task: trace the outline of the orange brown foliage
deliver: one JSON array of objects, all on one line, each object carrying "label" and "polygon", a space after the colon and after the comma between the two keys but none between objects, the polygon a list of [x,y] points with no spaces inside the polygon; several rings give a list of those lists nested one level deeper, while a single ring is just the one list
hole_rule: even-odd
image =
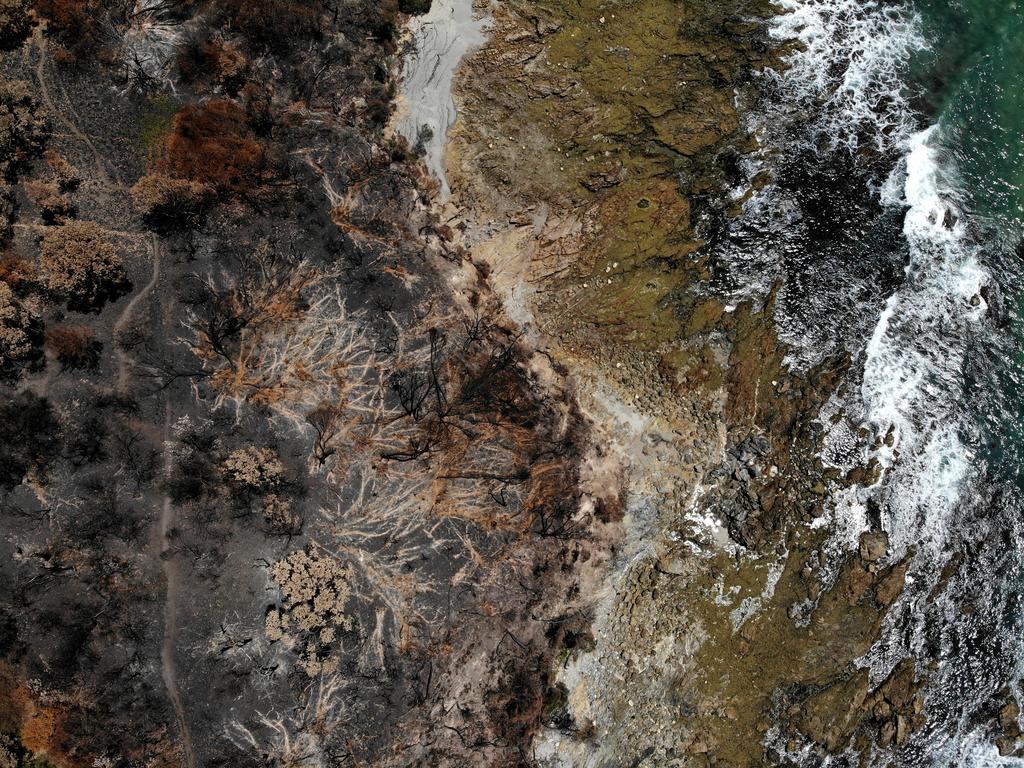
[{"label": "orange brown foliage", "polygon": [[98,362],[101,345],[96,341],[93,329],[87,326],[59,325],[47,331],[46,336],[46,344],[53,352],[59,361],[67,368],[84,369],[94,368]]},{"label": "orange brown foliage", "polygon": [[105,13],[103,0],[36,0],[34,7],[36,14],[47,22],[47,28],[60,42],[65,50],[65,58],[71,61],[77,60],[99,47],[102,41],[102,31]]},{"label": "orange brown foliage", "polygon": [[82,764],[71,759],[63,746],[67,739],[63,726],[64,715],[69,702],[44,704],[39,695],[18,677],[16,670],[7,664],[0,662],[0,731],[17,735],[24,747],[37,756],[44,756],[54,764],[68,768]]},{"label": "orange brown foliage", "polygon": [[71,217],[74,212],[74,204],[68,195],[61,193],[58,183],[54,181],[33,180],[24,183],[24,188],[28,196],[39,208],[43,220],[49,223],[57,222]]},{"label": "orange brown foliage", "polygon": [[6,283],[15,289],[30,285],[36,281],[37,277],[36,270],[31,262],[11,251],[0,254],[0,282]]},{"label": "orange brown foliage", "polygon": [[268,170],[267,152],[262,143],[256,139],[247,121],[245,112],[235,102],[221,99],[198,105],[186,105],[175,116],[171,132],[165,139],[162,156],[158,162],[158,170],[170,176],[207,185],[221,192],[243,193],[250,190],[266,177]]}]

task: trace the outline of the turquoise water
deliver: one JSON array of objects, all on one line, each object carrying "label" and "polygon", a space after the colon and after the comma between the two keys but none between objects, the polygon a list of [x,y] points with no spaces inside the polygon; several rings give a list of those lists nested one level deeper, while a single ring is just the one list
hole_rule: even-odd
[{"label": "turquoise water", "polygon": [[918,0],[916,6],[923,18],[923,32],[933,45],[918,63],[919,74],[932,74],[941,87],[931,97],[938,121],[945,131],[944,140],[953,152],[961,172],[970,207],[979,216],[995,217],[1006,236],[1019,238],[1024,217],[1024,45],[1024,10],[1016,0]]},{"label": "turquoise water", "polygon": [[984,258],[993,281],[1000,289],[1003,304],[1000,327],[978,351],[975,404],[986,440],[990,471],[1024,485],[1024,254],[1020,247],[1024,224],[1024,7],[1016,0],[918,0],[916,6],[922,17],[924,31],[933,47],[914,64],[919,79],[939,85],[924,96],[942,130],[942,141],[959,173],[965,206],[981,230],[978,236],[985,239]]}]

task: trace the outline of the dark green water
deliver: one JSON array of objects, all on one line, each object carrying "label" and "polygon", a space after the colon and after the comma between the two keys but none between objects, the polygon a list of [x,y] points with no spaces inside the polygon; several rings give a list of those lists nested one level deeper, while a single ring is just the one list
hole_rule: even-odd
[{"label": "dark green water", "polygon": [[920,0],[915,4],[923,18],[924,33],[934,45],[918,64],[919,73],[932,73],[931,83],[939,85],[929,98],[945,134],[944,139],[956,157],[971,208],[979,216],[995,217],[1007,237],[1019,237],[1024,216],[1024,9],[1017,0]]},{"label": "dark green water", "polygon": [[964,442],[972,448],[973,475],[963,491],[958,526],[967,569],[956,580],[956,603],[982,596],[983,609],[971,620],[932,609],[945,637],[953,639],[939,655],[949,673],[937,676],[933,698],[938,713],[944,700],[975,702],[959,710],[951,706],[929,740],[938,746],[953,728],[958,732],[946,749],[921,749],[921,764],[974,766],[1024,765],[1024,761],[998,756],[992,747],[966,748],[962,745],[991,743],[996,734],[980,724],[976,707],[1020,677],[1024,615],[1024,336],[1024,24],[1024,8],[1015,0],[915,0],[914,7],[921,15],[923,33],[932,47],[916,59],[910,77],[924,85],[925,118],[938,125],[936,136],[950,168],[955,169],[959,208],[969,222],[962,244],[987,274],[987,312],[966,350],[962,401],[958,409],[978,430]]},{"label": "dark green water", "polygon": [[1024,485],[1024,251],[1020,250],[1024,226],[1024,7],[1016,0],[917,0],[916,7],[922,16],[925,35],[932,41],[932,47],[916,64],[918,76],[933,86],[925,97],[941,129],[941,138],[958,170],[965,209],[972,215],[982,241],[981,258],[1002,298],[997,330],[978,345],[973,404],[987,444],[986,456],[991,463],[990,472]]}]

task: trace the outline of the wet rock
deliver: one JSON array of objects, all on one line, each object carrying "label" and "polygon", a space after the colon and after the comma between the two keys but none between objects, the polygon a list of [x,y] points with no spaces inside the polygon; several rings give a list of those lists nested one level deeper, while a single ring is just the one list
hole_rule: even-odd
[{"label": "wet rock", "polygon": [[901,714],[897,716],[896,725],[896,744],[900,746],[906,743],[906,742],[909,737],[911,730],[908,718]]},{"label": "wet rock", "polygon": [[909,565],[909,560],[889,570],[880,578],[875,591],[878,602],[885,606],[891,606],[902,592],[905,586],[906,573]]},{"label": "wet rock", "polygon": [[896,728],[894,724],[891,720],[887,720],[882,725],[879,732],[879,746],[886,748],[891,746],[895,740],[896,736]]},{"label": "wet rock", "polygon": [[1016,700],[1012,698],[1000,711],[1000,715],[999,719],[1000,725],[1007,734],[1015,736],[1020,735],[1021,731],[1019,725],[1020,708]]},{"label": "wet rock", "polygon": [[1016,748],[1016,740],[1008,737],[1001,737],[995,741],[998,749],[1000,756],[1005,757],[1013,754]]},{"label": "wet rock", "polygon": [[842,581],[842,594],[846,601],[850,605],[857,605],[869,591],[873,581],[873,575],[863,567],[855,566],[848,571],[846,578]]},{"label": "wet rock", "polygon": [[886,533],[879,531],[873,531],[862,534],[859,546],[859,553],[862,560],[871,563],[878,562],[884,558],[888,549],[888,537]]}]

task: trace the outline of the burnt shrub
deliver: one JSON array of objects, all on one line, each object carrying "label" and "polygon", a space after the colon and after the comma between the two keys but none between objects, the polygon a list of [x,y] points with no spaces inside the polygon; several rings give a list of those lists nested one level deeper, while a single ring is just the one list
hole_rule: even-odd
[{"label": "burnt shrub", "polygon": [[149,226],[160,231],[167,231],[182,227],[186,227],[199,223],[207,206],[215,192],[208,185],[191,180],[174,178],[161,174],[148,174],[140,179],[130,190],[136,206]]},{"label": "burnt shrub", "polygon": [[94,59],[94,55],[104,42],[110,8],[114,4],[109,0],[36,0],[34,7],[36,14],[46,22],[47,32],[56,39],[63,49],[58,57],[63,63],[74,64],[84,64]]},{"label": "burnt shrub", "polygon": [[94,222],[72,221],[62,226],[51,228],[43,237],[40,255],[40,282],[53,297],[66,301],[70,309],[85,312],[100,309],[109,300],[115,300],[131,288],[120,255],[101,227]]},{"label": "burnt shrub", "polygon": [[286,55],[312,41],[318,41],[322,36],[324,5],[318,0],[308,0],[301,2],[294,0],[219,0],[217,5],[223,14],[229,29],[244,36],[252,48],[258,52],[267,52],[277,55]]},{"label": "burnt shrub", "polygon": [[431,0],[399,0],[399,9],[404,13],[411,15],[420,15],[429,12],[431,5]]},{"label": "burnt shrub", "polygon": [[39,320],[23,306],[10,285],[5,282],[0,282],[0,372],[5,373],[15,372],[25,365],[33,362],[38,358]]},{"label": "burnt shrub", "polygon": [[107,477],[90,477],[82,485],[81,505],[76,517],[78,536],[86,542],[95,543],[111,538],[115,538],[125,542],[134,542],[139,540],[144,532],[146,519],[131,504],[127,504],[118,493],[116,484]]},{"label": "burnt shrub", "polygon": [[9,50],[18,47],[31,32],[31,20],[29,14],[31,4],[30,0],[0,0],[0,49]]},{"label": "burnt shrub", "polygon": [[19,393],[0,406],[0,487],[9,490],[19,485],[32,470],[40,471],[44,470],[53,454],[57,443],[58,425],[49,402],[29,391]]},{"label": "burnt shrub", "polygon": [[107,457],[106,444],[109,433],[109,428],[103,418],[98,414],[93,413],[73,425],[66,436],[63,455],[74,467],[79,468],[104,461]]},{"label": "burnt shrub", "polygon": [[2,80],[0,84],[0,173],[6,181],[14,181],[30,162],[41,153],[49,128],[45,114],[36,100],[33,87],[24,81]]},{"label": "burnt shrub", "polygon": [[95,370],[99,362],[103,346],[95,337],[93,329],[87,326],[58,325],[48,330],[46,334],[46,345],[54,354],[64,369],[85,370]]},{"label": "burnt shrub", "polygon": [[214,492],[220,479],[216,468],[211,458],[217,443],[216,436],[199,432],[190,432],[182,437],[180,446],[170,475],[165,482],[165,489],[176,503],[197,501]]},{"label": "burnt shrub", "polygon": [[236,95],[245,83],[250,61],[238,44],[215,37],[204,37],[197,35],[191,35],[179,46],[176,58],[177,67],[183,81],[192,85],[217,85],[230,95]]}]

